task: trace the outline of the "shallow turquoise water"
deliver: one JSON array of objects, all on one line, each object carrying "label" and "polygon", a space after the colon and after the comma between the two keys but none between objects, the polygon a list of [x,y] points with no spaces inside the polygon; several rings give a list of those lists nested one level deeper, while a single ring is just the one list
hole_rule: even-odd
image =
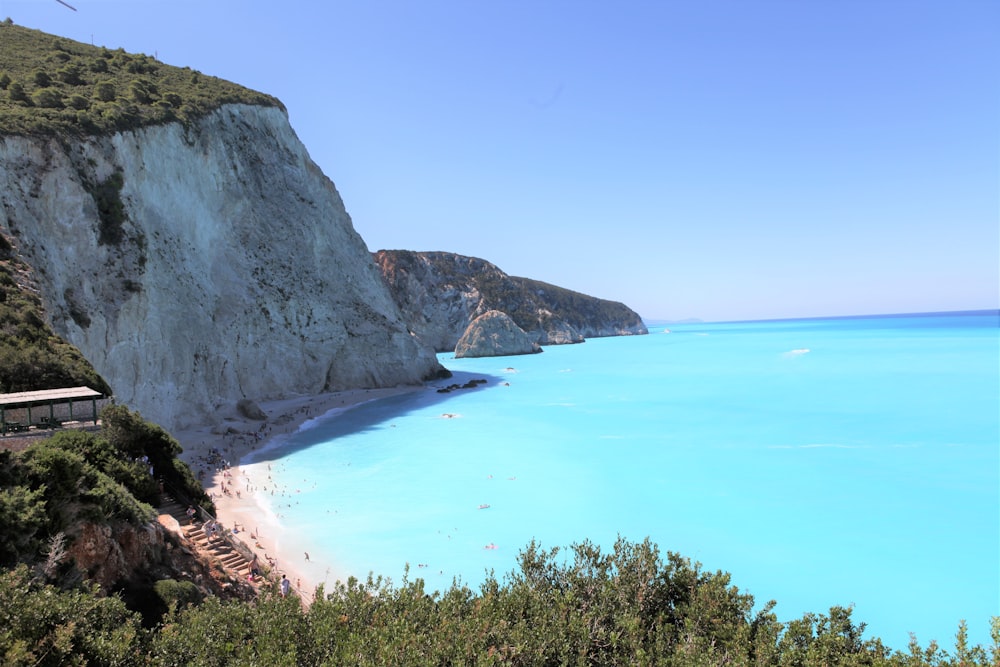
[{"label": "shallow turquoise water", "polygon": [[637,541],[648,536],[661,547],[733,574],[733,583],[763,602],[775,598],[780,620],[853,603],[856,618],[893,648],[905,649],[911,630],[923,644],[933,637],[950,647],[959,619],[967,619],[973,641],[987,643],[989,616],[1000,614],[1000,342],[997,313],[680,325],[639,337],[592,339],[581,345],[549,347],[540,355],[483,359],[439,358],[457,376],[443,384],[485,377],[485,386],[442,394],[432,390],[372,402],[301,431],[282,446],[256,456],[281,487],[297,490],[271,508],[312,553],[363,579],[370,570],[400,580],[405,563],[432,588],[445,589],[456,576],[475,587],[490,568],[501,576],[515,567],[517,553],[533,538],[550,548],[588,539],[609,547],[618,535]]}]

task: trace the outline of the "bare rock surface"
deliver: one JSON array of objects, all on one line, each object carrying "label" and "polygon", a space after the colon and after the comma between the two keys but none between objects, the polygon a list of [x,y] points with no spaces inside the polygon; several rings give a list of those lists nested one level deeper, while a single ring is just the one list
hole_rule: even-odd
[{"label": "bare rock surface", "polygon": [[412,335],[361,237],[356,232],[334,185],[312,161],[280,108],[228,104],[191,125],[172,123],[86,139],[0,136],[0,231],[11,241],[15,252],[34,269],[34,278],[54,330],[80,350],[114,389],[117,400],[169,429],[203,423],[221,406],[247,397],[261,402],[298,394],[415,384],[443,372],[431,348]]},{"label": "bare rock surface", "polygon": [[542,350],[538,343],[518,326],[511,317],[501,311],[491,310],[476,318],[467,328],[455,347],[455,358],[484,357],[529,354],[541,352]]}]

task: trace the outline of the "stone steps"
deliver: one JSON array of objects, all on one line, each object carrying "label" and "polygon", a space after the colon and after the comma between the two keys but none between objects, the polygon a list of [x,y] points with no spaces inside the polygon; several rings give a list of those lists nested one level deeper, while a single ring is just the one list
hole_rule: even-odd
[{"label": "stone steps", "polygon": [[186,513],[186,507],[169,497],[165,496],[157,511],[161,515],[168,515],[178,522],[183,536],[192,549],[210,558],[216,562],[233,577],[245,579],[249,570],[249,563],[246,558],[227,543],[225,539],[219,538],[210,541],[203,529],[203,524],[197,520],[191,522]]}]

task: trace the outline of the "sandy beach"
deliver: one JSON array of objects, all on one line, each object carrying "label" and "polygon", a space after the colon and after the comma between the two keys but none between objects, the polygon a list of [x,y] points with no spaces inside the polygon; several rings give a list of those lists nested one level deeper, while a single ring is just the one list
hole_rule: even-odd
[{"label": "sandy beach", "polygon": [[283,573],[306,602],[311,601],[316,587],[323,583],[328,591],[336,581],[347,579],[336,563],[327,562],[321,554],[308,554],[297,546],[296,536],[287,534],[276,517],[257,499],[263,493],[288,497],[295,492],[290,489],[267,488],[267,480],[250,478],[241,464],[249,454],[277,444],[300,429],[305,422],[368,402],[398,394],[426,390],[421,386],[403,386],[390,388],[353,390],[316,395],[305,395],[258,404],[267,419],[257,420],[243,416],[234,404],[218,414],[216,422],[172,433],[184,449],[180,458],[189,464],[215,503],[219,522],[258,555],[261,565],[271,568],[273,578],[279,579]]}]

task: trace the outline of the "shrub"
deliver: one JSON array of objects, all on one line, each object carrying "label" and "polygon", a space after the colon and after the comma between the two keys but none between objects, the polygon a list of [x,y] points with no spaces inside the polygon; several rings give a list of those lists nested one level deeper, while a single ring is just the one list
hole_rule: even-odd
[{"label": "shrub", "polygon": [[46,87],[50,85],[52,80],[48,72],[40,69],[34,71],[32,75],[32,80],[36,86],[42,87]]},{"label": "shrub", "polygon": [[42,108],[63,108],[62,94],[57,89],[51,88],[43,88],[32,93],[32,100],[35,106]]},{"label": "shrub", "polygon": [[108,102],[114,101],[116,97],[116,89],[114,83],[107,81],[96,83],[94,90],[94,97],[101,101]]},{"label": "shrub", "polygon": [[11,101],[22,102],[27,101],[27,95],[22,84],[14,80],[7,88],[9,97]]},{"label": "shrub", "polygon": [[99,225],[99,243],[105,245],[115,245],[122,242],[124,238],[123,224],[125,220],[125,210],[120,193],[124,184],[123,173],[119,170],[91,189],[90,193],[98,209]]},{"label": "shrub", "polygon": [[150,103],[153,99],[155,87],[150,85],[148,81],[141,79],[132,82],[130,86],[130,94],[135,101],[141,104],[145,104]]},{"label": "shrub", "polygon": [[179,94],[172,92],[168,92],[163,96],[163,100],[168,103],[171,107],[175,108],[180,108],[183,102],[182,98]]},{"label": "shrub", "polygon": [[87,110],[90,106],[90,99],[78,94],[73,94],[68,99],[69,106],[77,110]]},{"label": "shrub", "polygon": [[188,581],[179,582],[173,579],[165,579],[157,581],[154,585],[154,591],[167,607],[174,606],[178,609],[200,602],[202,598],[201,594],[197,587],[192,583]]},{"label": "shrub", "polygon": [[57,76],[60,81],[68,85],[79,85],[83,83],[80,69],[77,65],[69,64],[57,71]]},{"label": "shrub", "polygon": [[142,665],[147,639],[141,628],[138,615],[128,610],[120,598],[98,596],[96,587],[84,590],[63,591],[49,585],[39,585],[31,576],[27,567],[22,565],[0,574],[0,663],[7,665]]}]

